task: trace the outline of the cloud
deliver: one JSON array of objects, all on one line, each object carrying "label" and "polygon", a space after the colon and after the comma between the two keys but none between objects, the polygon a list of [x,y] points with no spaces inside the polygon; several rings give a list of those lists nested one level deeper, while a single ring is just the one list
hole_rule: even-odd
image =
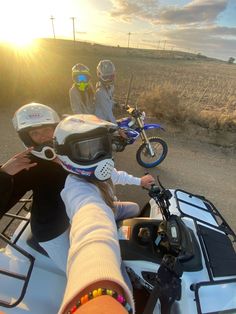
[{"label": "cloud", "polygon": [[200,53],[209,57],[212,57],[224,60],[228,60],[230,56],[236,57],[235,53],[236,49],[236,27],[228,27],[213,26],[209,27],[195,28],[196,27],[189,28],[183,27],[168,29],[161,29],[158,31],[153,31],[148,33],[147,36],[143,36],[140,43],[142,46],[154,49],[177,50],[190,52],[195,53]]},{"label": "cloud", "polygon": [[227,6],[228,0],[195,0],[190,3],[186,5],[182,8],[171,8],[163,10],[160,14],[158,23],[165,24],[189,24],[202,22],[207,23],[215,21],[219,14],[225,10]]},{"label": "cloud", "polygon": [[148,21],[153,24],[175,24],[179,25],[183,24],[204,23],[209,23],[215,21],[219,14],[225,10],[227,6],[229,0],[194,0],[186,5],[182,7],[174,6],[169,6],[164,8],[159,5],[158,1],[152,0],[144,0],[140,1],[130,0],[112,0],[113,8],[110,15],[115,18],[119,18],[118,17],[124,21],[131,22],[135,18],[143,19]]},{"label": "cloud", "polygon": [[[146,29],[150,28],[150,33],[144,36],[144,32],[138,32],[144,39],[139,38],[144,45],[151,47],[157,47],[159,42],[166,43],[166,48],[188,50],[200,52],[208,56],[224,59],[231,55],[234,56],[236,49],[236,27],[217,26],[217,20],[220,14],[225,11],[230,0],[192,0],[187,4],[183,6],[161,6],[160,1],[150,0],[144,0],[140,1],[132,0],[112,0],[113,7],[110,13],[113,18],[125,21],[130,22],[136,19],[148,21],[150,25]],[[136,39],[133,36],[133,41]]]},{"label": "cloud", "polygon": [[[170,30],[163,30],[161,33],[162,38],[166,38],[166,47],[178,47],[178,49],[191,50],[196,52],[200,52],[205,55],[222,59],[227,59],[227,56],[235,56],[236,46],[236,27],[229,27],[211,26],[213,27],[193,28],[178,28]],[[154,39],[157,35],[153,34]],[[160,33],[157,34],[160,36]]]},{"label": "cloud", "polygon": [[187,43],[191,43],[194,45],[199,45],[202,43],[207,43],[211,44],[212,42],[215,43],[220,41],[224,38],[225,39],[230,38],[234,39],[235,43],[235,48],[236,46],[236,28],[234,27],[229,27],[211,26],[213,27],[195,28],[183,28],[168,30],[163,31],[162,34],[167,38],[175,42],[179,42],[181,41]]},{"label": "cloud", "polygon": [[114,7],[111,12],[110,15],[115,18],[119,18],[123,20],[124,21],[131,22],[133,18],[151,19],[155,18],[155,11],[156,13],[159,7],[158,2],[159,1],[153,0],[143,0],[139,1],[131,0],[113,0],[112,2]]}]

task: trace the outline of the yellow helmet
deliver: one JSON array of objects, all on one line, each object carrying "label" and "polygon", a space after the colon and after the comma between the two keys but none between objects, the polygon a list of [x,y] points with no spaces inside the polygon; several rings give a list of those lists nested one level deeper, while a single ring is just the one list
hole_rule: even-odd
[{"label": "yellow helmet", "polygon": [[90,71],[88,67],[80,63],[78,63],[72,67],[72,78],[74,83],[79,90],[83,92],[86,90],[89,85],[91,77]]}]

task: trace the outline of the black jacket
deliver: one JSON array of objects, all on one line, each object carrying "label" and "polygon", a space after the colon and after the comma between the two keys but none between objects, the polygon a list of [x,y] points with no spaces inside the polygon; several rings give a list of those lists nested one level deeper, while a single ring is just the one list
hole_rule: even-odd
[{"label": "black jacket", "polygon": [[0,217],[9,210],[12,206],[16,204],[23,195],[28,191],[33,190],[33,201],[31,211],[31,227],[34,237],[40,242],[48,241],[62,234],[69,227],[69,220],[66,213],[64,204],[60,196],[60,193],[64,186],[65,180],[67,176],[67,172],[62,167],[56,163],[48,161],[32,156],[32,161],[37,162],[37,166],[33,167],[28,170],[23,170],[16,175],[12,176],[0,171]]}]

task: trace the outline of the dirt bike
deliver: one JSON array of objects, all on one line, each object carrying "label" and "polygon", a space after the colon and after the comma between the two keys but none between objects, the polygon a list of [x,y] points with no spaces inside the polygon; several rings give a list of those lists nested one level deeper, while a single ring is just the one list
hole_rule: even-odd
[{"label": "dirt bike", "polygon": [[152,168],[158,165],[165,159],[167,155],[168,149],[167,143],[162,139],[158,137],[152,137],[148,138],[146,131],[156,129],[163,131],[163,129],[160,124],[145,124],[145,113],[136,108],[133,108],[127,105],[122,106],[127,112],[130,116],[117,121],[118,127],[124,131],[126,138],[119,136],[114,136],[112,142],[112,146],[114,151],[119,152],[123,151],[127,145],[133,144],[141,136],[142,144],[138,149],[136,153],[136,159],[139,165],[146,168]]},{"label": "dirt bike", "polygon": [[[142,216],[118,222],[118,232],[122,256],[123,260],[134,286],[141,288],[148,292],[149,297],[143,296],[145,304],[145,309],[135,314],[181,314],[190,313],[194,314],[231,313],[236,313],[236,253],[233,245],[236,240],[236,235],[212,203],[203,197],[179,189],[173,190],[165,189],[161,184],[154,186],[148,191],[150,200],[143,209]],[[66,275],[60,271],[46,253],[32,237],[29,224],[29,212],[26,218],[19,211],[16,215],[6,214],[4,218],[15,219],[22,221],[10,240],[5,234],[10,224],[8,223],[0,235],[0,239],[7,245],[0,250],[0,275],[1,279],[0,294],[0,310],[8,314],[56,314],[61,304],[66,283]]]}]

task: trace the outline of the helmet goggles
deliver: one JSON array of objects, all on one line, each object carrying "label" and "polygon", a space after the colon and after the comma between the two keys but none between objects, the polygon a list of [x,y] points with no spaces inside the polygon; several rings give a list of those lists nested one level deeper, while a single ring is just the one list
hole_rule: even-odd
[{"label": "helmet goggles", "polygon": [[81,162],[88,163],[95,160],[98,161],[102,158],[107,157],[111,157],[111,147],[110,142],[107,136],[102,136],[104,137],[97,137],[97,138],[81,140],[72,142],[69,144],[69,148],[71,153],[72,160],[73,160],[77,162]]},{"label": "helmet goggles", "polygon": [[81,136],[73,136],[69,139],[67,141],[66,151],[61,151],[58,146],[58,153],[65,154],[75,163],[85,164],[89,165],[104,159],[108,158],[112,158],[111,134],[99,134],[95,137],[91,137],[81,138]]},{"label": "helmet goggles", "polygon": [[87,83],[88,83],[90,78],[89,77],[88,75],[84,74],[78,74],[74,76],[74,81],[77,83],[82,83],[80,82]]},{"label": "helmet goggles", "polygon": [[115,125],[109,122],[100,119],[93,115],[78,115],[80,114],[70,116],[61,121],[56,128],[54,134],[54,148],[57,155],[61,162],[64,169],[69,172],[77,175],[81,177],[92,178],[102,181],[108,180],[111,176],[114,166],[112,155],[111,135]]}]

